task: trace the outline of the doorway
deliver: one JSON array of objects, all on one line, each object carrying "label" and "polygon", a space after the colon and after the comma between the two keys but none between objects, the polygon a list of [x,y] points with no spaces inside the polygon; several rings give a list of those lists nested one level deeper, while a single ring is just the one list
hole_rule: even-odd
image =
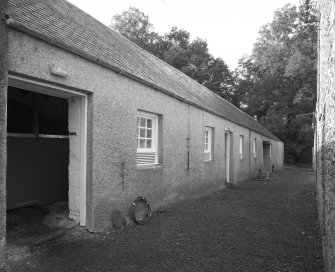
[{"label": "doorway", "polygon": [[271,143],[267,141],[263,141],[263,163],[264,171],[271,171]]},{"label": "doorway", "polygon": [[7,138],[8,142],[7,161],[7,209],[10,210],[32,206],[39,207],[57,203],[66,203],[69,217],[82,226],[86,226],[86,160],[87,96],[81,93],[44,83],[11,75],[9,79],[8,90],[8,109]]},{"label": "doorway", "polygon": [[68,201],[68,175],[69,153],[68,112],[68,104],[66,99],[59,98],[9,86],[8,90],[7,135],[7,210],[15,209],[30,206],[43,206],[59,202]]},{"label": "doorway", "polygon": [[230,183],[232,180],[231,181],[232,171],[232,133],[228,131],[226,131],[225,134],[225,181],[226,183]]}]

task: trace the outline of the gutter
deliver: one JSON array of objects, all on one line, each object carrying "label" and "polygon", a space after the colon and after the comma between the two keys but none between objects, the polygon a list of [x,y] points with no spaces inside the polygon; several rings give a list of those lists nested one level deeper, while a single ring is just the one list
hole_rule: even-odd
[{"label": "gutter", "polygon": [[111,70],[119,74],[134,80],[145,85],[154,89],[170,96],[183,102],[210,113],[227,120],[233,123],[243,127],[251,130],[264,136],[272,139],[278,141],[282,141],[273,137],[260,133],[260,132],[244,126],[228,118],[223,116],[215,111],[208,109],[172,92],[163,88],[156,84],[147,81],[139,77],[117,67],[107,62],[100,59],[96,58],[89,54],[76,49],[70,46],[58,39],[53,37],[48,36],[37,31],[11,18],[7,14],[6,24],[10,27],[17,30],[28,34],[39,39],[48,43],[59,47],[67,51],[98,64]]}]

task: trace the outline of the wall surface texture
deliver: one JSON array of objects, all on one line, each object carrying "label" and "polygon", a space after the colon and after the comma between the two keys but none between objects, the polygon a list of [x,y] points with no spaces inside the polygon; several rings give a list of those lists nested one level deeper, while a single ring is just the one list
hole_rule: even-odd
[{"label": "wall surface texture", "polygon": [[323,242],[324,260],[327,271],[335,271],[335,179],[335,91],[335,0],[320,0],[319,5],[320,19],[319,26],[320,30],[319,39],[319,67],[318,90],[317,112],[316,115],[317,125],[315,134],[317,183],[317,195],[319,207],[319,216],[321,227],[321,233]]},{"label": "wall surface texture", "polygon": [[[225,187],[225,163],[224,137],[228,128],[232,133],[232,179],[233,183],[244,180],[255,174],[262,165],[262,140],[272,142],[273,157],[272,162],[276,169],[283,167],[283,144],[237,125],[229,121],[192,106],[82,58],[10,28],[9,39],[10,43],[9,66],[10,73],[56,84],[89,94],[88,123],[87,222],[89,229],[102,232],[111,225],[111,212],[116,208],[126,215],[130,204],[138,195],[148,199],[153,209],[165,204],[188,197],[197,196]],[[160,165],[152,167],[140,167],[136,165],[137,150],[136,133],[137,110],[158,114],[160,118]],[[213,127],[213,161],[204,162],[204,126]],[[50,74],[50,68],[53,64],[64,69],[69,73],[65,79]],[[249,138],[258,138],[257,159],[253,159],[252,148],[249,144]],[[239,155],[239,135],[244,135],[244,155],[242,160]],[[187,138],[189,138],[189,168],[188,157]],[[252,156],[252,162],[248,159]]]},{"label": "wall surface texture", "polygon": [[8,44],[8,40],[7,29],[4,22],[5,14],[6,10],[7,12],[8,1],[4,0],[0,2],[0,269],[4,267],[5,261],[5,254],[6,220],[6,154],[6,134],[7,128],[6,111],[7,103],[7,78]]}]

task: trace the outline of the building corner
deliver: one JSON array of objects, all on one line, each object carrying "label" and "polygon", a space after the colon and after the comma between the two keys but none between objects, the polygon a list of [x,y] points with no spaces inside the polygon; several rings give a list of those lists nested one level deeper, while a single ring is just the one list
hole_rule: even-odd
[{"label": "building corner", "polygon": [[0,270],[5,267],[6,252],[5,247],[6,249],[6,162],[7,158],[6,154],[6,150],[7,114],[7,95],[8,73],[8,32],[6,24],[6,14],[8,7],[8,0],[2,0],[0,3]]}]

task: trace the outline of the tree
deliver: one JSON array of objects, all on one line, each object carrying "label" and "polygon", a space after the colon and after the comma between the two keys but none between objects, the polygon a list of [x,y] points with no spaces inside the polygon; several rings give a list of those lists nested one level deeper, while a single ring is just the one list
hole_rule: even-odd
[{"label": "tree", "polygon": [[138,9],[134,7],[130,7],[129,9],[123,12],[119,15],[117,14],[113,16],[111,25],[110,26],[111,28],[136,44],[146,50],[159,57],[161,42],[161,38],[155,30],[154,32],[153,25],[150,21],[148,16]]},{"label": "tree", "polygon": [[166,35],[160,35],[154,31],[153,26],[148,16],[136,8],[129,8],[129,10],[125,11],[120,15],[114,15],[112,21],[111,28],[138,45],[187,75],[201,84],[205,86],[220,96],[234,103],[238,104],[235,93],[234,82],[234,78],[228,67],[222,59],[213,57],[209,52],[207,41],[200,38],[197,38],[192,41],[190,39],[190,33],[185,30],[174,27]]},{"label": "tree", "polygon": [[316,97],[316,78],[317,72],[316,68],[317,56],[317,31],[315,11],[312,7],[312,1],[308,1],[298,8],[289,4],[275,12],[273,21],[263,26],[259,32],[260,36],[254,46],[252,55],[241,59],[237,71],[237,92],[241,98],[240,105],[252,116],[257,115],[261,123],[284,141],[286,147],[285,158],[289,161],[298,161],[301,150],[311,143],[299,141],[299,133],[304,129],[304,133],[312,133],[312,129],[306,129],[306,126],[312,127],[310,121],[308,126],[305,122],[296,124],[298,115],[314,112]]}]

